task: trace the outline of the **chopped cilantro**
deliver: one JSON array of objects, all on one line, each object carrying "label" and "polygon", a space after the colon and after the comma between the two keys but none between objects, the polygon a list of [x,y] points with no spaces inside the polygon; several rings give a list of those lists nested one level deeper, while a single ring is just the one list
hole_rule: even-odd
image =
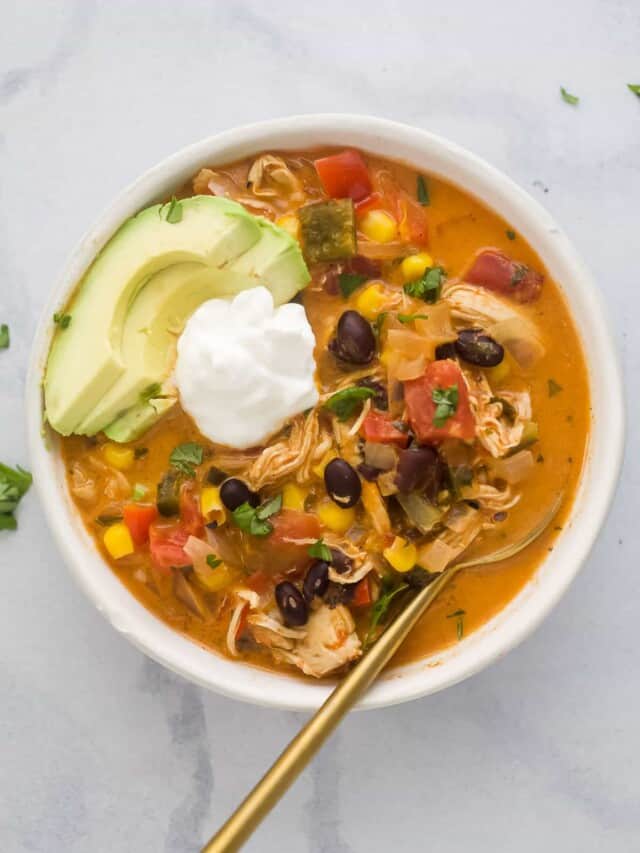
[{"label": "chopped cilantro", "polygon": [[6,324],[2,324],[0,327],[0,349],[5,349],[9,347],[10,343],[10,339],[9,326]]},{"label": "chopped cilantro", "polygon": [[142,500],[146,495],[148,491],[147,487],[141,484],[137,483],[134,487],[132,491],[132,499],[134,502],[138,502]]},{"label": "chopped cilantro", "polygon": [[257,508],[252,507],[248,502],[243,503],[232,512],[233,519],[237,526],[242,530],[255,536],[268,536],[273,530],[273,526],[267,519],[271,516],[280,511],[282,504],[282,495],[278,495]]},{"label": "chopped cilantro", "polygon": [[53,322],[57,325],[62,329],[66,329],[70,324],[72,318],[70,314],[60,312],[56,312],[53,316]]},{"label": "chopped cilantro", "polygon": [[339,273],[338,280],[339,287],[343,297],[346,299],[365,282],[368,280],[368,276],[356,273],[343,273]]},{"label": "chopped cilantro", "polygon": [[173,468],[177,469],[181,473],[188,477],[192,478],[196,475],[194,468],[202,463],[203,459],[203,449],[200,444],[193,442],[188,442],[179,445],[172,451],[169,461]]},{"label": "chopped cilantro", "polygon": [[579,97],[571,94],[563,87],[560,87],[561,96],[565,102],[572,105],[577,105],[581,99]]},{"label": "chopped cilantro", "polygon": [[506,233],[507,238],[512,241],[516,239],[516,235],[517,236],[515,231],[511,229],[507,229],[505,233]]},{"label": "chopped cilantro", "polygon": [[380,596],[374,605],[371,611],[369,628],[364,643],[365,648],[369,646],[373,640],[377,628],[381,621],[386,615],[393,600],[401,593],[409,588],[407,583],[403,583],[394,587],[389,584],[385,585]]},{"label": "chopped cilantro", "polygon": [[183,208],[182,203],[173,196],[169,203],[161,206],[160,210],[161,216],[164,208],[168,206],[168,209],[165,215],[165,220],[171,224],[175,224],[181,221],[183,217]]},{"label": "chopped cilantro", "polygon": [[428,186],[426,180],[422,175],[417,175],[417,199],[419,203],[423,206],[430,206],[430,196]]},{"label": "chopped cilantro", "polygon": [[552,378],[549,378],[547,383],[548,387],[548,396],[552,397],[560,393],[564,388]]},{"label": "chopped cilantro", "polygon": [[405,292],[412,297],[417,298],[429,303],[435,303],[440,297],[443,282],[445,275],[445,270],[437,266],[426,270],[423,276],[417,280],[404,285]]},{"label": "chopped cilantro", "polygon": [[406,324],[414,321],[418,319],[428,319],[428,315],[420,313],[410,314],[404,314],[398,313],[397,318],[401,323]]},{"label": "chopped cilantro", "polygon": [[342,390],[335,393],[325,402],[324,406],[335,414],[340,422],[345,421],[354,414],[359,405],[367,399],[375,396],[375,391],[370,388],[353,386]]},{"label": "chopped cilantro", "polygon": [[434,388],[432,392],[432,400],[436,405],[433,421],[434,427],[439,428],[444,426],[447,420],[453,416],[457,410],[458,404],[458,385],[453,385],[448,388]]},{"label": "chopped cilantro", "polygon": [[318,559],[328,563],[331,562],[332,556],[330,549],[324,542],[322,538],[308,547],[308,554],[310,557]]},{"label": "chopped cilantro", "polygon": [[637,96],[640,97],[640,84],[627,84],[628,89]]},{"label": "chopped cilantro", "polygon": [[0,530],[15,530],[17,526],[14,512],[23,496],[28,490],[32,482],[32,477],[30,473],[19,466],[13,469],[0,463]]},{"label": "chopped cilantro", "polygon": [[206,557],[206,563],[210,568],[214,569],[222,563],[222,560],[218,558],[213,554],[208,554]]},{"label": "chopped cilantro", "polygon": [[452,613],[447,615],[447,619],[456,618],[456,632],[458,641],[462,640],[464,633],[464,618],[466,613],[463,609],[458,609]]}]

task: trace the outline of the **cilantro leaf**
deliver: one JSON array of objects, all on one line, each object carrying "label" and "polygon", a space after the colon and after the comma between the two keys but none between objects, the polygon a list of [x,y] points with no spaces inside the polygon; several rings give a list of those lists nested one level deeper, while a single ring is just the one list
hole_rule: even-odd
[{"label": "cilantro leaf", "polygon": [[68,314],[61,312],[56,312],[53,316],[53,322],[57,325],[62,329],[66,329],[70,324],[72,318],[70,314]]},{"label": "cilantro leaf", "polygon": [[561,96],[565,102],[572,105],[577,105],[581,99],[579,97],[571,94],[563,87],[560,87]]},{"label": "cilantro leaf", "polygon": [[452,417],[457,410],[458,404],[458,389],[457,385],[453,385],[448,388],[434,388],[432,392],[432,400],[436,405],[433,421],[433,425],[438,428],[443,427],[448,419]]},{"label": "cilantro leaf", "polygon": [[409,588],[408,584],[403,583],[395,587],[390,586],[384,587],[382,593],[374,605],[371,611],[369,628],[364,643],[365,648],[369,646],[373,640],[376,629],[382,620],[386,615],[393,600],[401,593]]},{"label": "cilantro leaf", "polygon": [[0,327],[0,349],[5,349],[9,347],[10,343],[10,339],[9,326],[6,324],[2,324]]},{"label": "cilantro leaf", "polygon": [[443,281],[445,277],[445,272],[443,268],[436,266],[426,270],[423,276],[417,280],[404,285],[405,292],[412,297],[417,298],[429,303],[435,303],[440,297]]},{"label": "cilantro leaf", "polygon": [[352,386],[344,389],[335,393],[325,402],[324,407],[333,412],[341,422],[346,421],[349,417],[353,415],[359,405],[367,399],[375,396],[375,392],[372,388]]},{"label": "cilantro leaf", "polygon": [[418,175],[417,180],[417,199],[419,203],[423,206],[430,206],[430,196],[426,179],[422,175]]},{"label": "cilantro leaf", "polygon": [[165,220],[171,224],[175,224],[181,221],[183,217],[183,207],[181,202],[177,200],[175,196],[173,196],[168,204],[161,207],[161,211],[168,206],[168,209],[165,215]]},{"label": "cilantro leaf", "polygon": [[186,476],[192,478],[196,475],[194,468],[202,463],[203,459],[203,449],[200,444],[193,442],[188,442],[178,445],[172,452],[169,459],[171,465],[181,473]]},{"label": "cilantro leaf", "polygon": [[356,273],[346,273],[344,272],[339,274],[338,279],[339,287],[343,297],[346,299],[365,282],[368,280],[368,276]]},{"label": "cilantro leaf", "polygon": [[208,554],[206,557],[206,563],[210,568],[214,569],[222,563],[222,560],[218,558],[213,554]]},{"label": "cilantro leaf", "polygon": [[248,502],[243,503],[232,512],[232,516],[236,525],[243,531],[255,536],[268,536],[273,530],[273,526],[267,519],[271,516],[280,511],[282,504],[282,495],[278,495],[263,504],[257,508],[252,507]]},{"label": "cilantro leaf", "polygon": [[13,514],[23,496],[31,486],[33,476],[27,471],[18,466],[14,469],[0,463],[0,529],[15,530],[18,525]]},{"label": "cilantro leaf", "polygon": [[459,641],[463,638],[464,630],[464,618],[467,612],[461,609],[458,609],[452,613],[447,615],[447,619],[456,618],[456,628],[457,640]]},{"label": "cilantro leaf", "polygon": [[325,544],[322,538],[321,538],[308,547],[308,554],[310,557],[318,559],[328,563],[332,561],[332,556],[330,548]]},{"label": "cilantro leaf", "polygon": [[507,229],[505,233],[506,233],[507,238],[512,241],[516,239],[516,235],[517,236],[515,231],[511,229]]},{"label": "cilantro leaf", "polygon": [[151,384],[140,392],[140,397],[141,401],[146,402],[153,398],[155,398],[159,395],[161,391],[161,384],[156,382]]},{"label": "cilantro leaf", "polygon": [[628,89],[637,96],[640,97],[640,84],[627,84]]},{"label": "cilantro leaf", "polygon": [[406,324],[414,321],[418,319],[428,319],[428,315],[419,313],[411,314],[404,314],[398,313],[397,318],[401,323]]}]

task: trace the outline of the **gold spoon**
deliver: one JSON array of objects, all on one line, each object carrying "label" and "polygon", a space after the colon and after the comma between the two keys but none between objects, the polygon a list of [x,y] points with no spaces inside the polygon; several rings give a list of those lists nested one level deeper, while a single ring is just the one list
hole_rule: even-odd
[{"label": "gold spoon", "polygon": [[486,555],[468,559],[448,568],[426,587],[420,591],[398,615],[360,661],[336,687],[325,702],[290,743],[263,777],[217,833],[202,849],[202,853],[233,853],[239,849],[298,776],[309,761],[320,748],[344,716],[363,694],[395,653],[409,632],[433,601],[457,573],[463,569],[497,562],[508,558],[521,551],[543,533],[557,513],[564,497],[561,492],[548,513],[527,535],[517,542]]}]

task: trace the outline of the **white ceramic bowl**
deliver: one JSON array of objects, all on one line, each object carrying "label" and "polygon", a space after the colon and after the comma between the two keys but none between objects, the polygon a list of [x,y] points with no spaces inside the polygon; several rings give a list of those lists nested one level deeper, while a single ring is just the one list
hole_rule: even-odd
[{"label": "white ceramic bowl", "polygon": [[300,149],[321,145],[349,145],[405,162],[457,184],[501,214],[536,249],[553,278],[560,283],[586,348],[593,412],[588,458],[570,519],[553,550],[521,593],[488,624],[445,652],[385,674],[369,692],[359,707],[373,708],[405,701],[445,688],[473,674],[514,647],[532,631],[558,601],[584,561],[602,525],[613,496],[623,451],[624,417],[622,386],[617,357],[607,324],[605,307],[588,271],[562,231],[542,207],[503,174],[457,145],[421,130],[377,118],[331,114],[302,116],[265,122],[228,131],[189,146],[160,163],[122,192],[74,249],[45,308],[34,341],[26,389],[28,430],[34,477],[49,524],[74,575],[91,600],[114,627],[155,660],[199,684],[235,698],[276,707],[305,710],[316,708],[327,697],[330,687],[234,663],[204,649],[174,631],[146,610],[122,585],[99,554],[79,518],[67,493],[61,459],[55,448],[47,450],[41,435],[41,379],[52,332],[51,316],[64,303],[96,253],[126,218],[167,195],[204,165],[229,162],[266,149]]}]

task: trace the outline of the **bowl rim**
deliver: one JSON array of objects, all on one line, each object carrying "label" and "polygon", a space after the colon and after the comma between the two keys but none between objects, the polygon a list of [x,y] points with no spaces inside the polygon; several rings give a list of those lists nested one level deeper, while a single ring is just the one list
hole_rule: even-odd
[{"label": "bowl rim", "polygon": [[52,332],[51,314],[67,299],[95,255],[126,217],[160,198],[204,165],[238,159],[261,150],[314,147],[324,144],[349,145],[408,162],[460,186],[507,219],[527,239],[559,282],[583,341],[589,332],[590,348],[583,347],[589,373],[592,413],[589,448],[568,524],[530,582],[503,610],[462,642],[434,656],[385,673],[358,704],[361,709],[377,708],[407,701],[444,689],[479,671],[523,641],[555,606],[584,563],[604,522],[614,496],[623,455],[625,423],[622,377],[605,305],[593,279],[569,239],[540,204],[503,173],[460,146],[426,130],[373,116],[333,113],[284,117],[227,130],[185,147],[159,162],[119,193],[71,252],[44,308],[33,340],[25,389],[27,432],[33,475],[48,524],[75,580],[109,622],[147,655],[190,680],[222,694],[256,704],[294,710],[314,710],[327,698],[332,685],[307,681],[230,661],[205,649],[171,628],[144,608],[117,578],[72,510],[59,454],[49,451],[42,430],[41,381]]}]

